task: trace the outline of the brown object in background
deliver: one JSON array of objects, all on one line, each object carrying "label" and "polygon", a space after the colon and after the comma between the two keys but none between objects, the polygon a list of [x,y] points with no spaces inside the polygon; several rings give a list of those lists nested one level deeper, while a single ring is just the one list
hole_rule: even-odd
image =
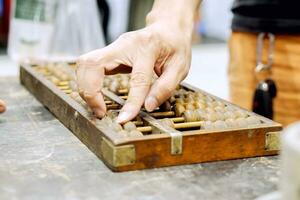
[{"label": "brown object in background", "polygon": [[6,105],[4,101],[0,100],[0,113],[1,113],[5,112],[6,108]]},{"label": "brown object in background", "polygon": [[[274,60],[272,67],[272,77],[276,84],[278,92],[277,96],[274,100],[274,120],[284,125],[285,126],[293,122],[300,120],[300,114],[299,110],[300,106],[300,56],[299,52],[300,48],[300,35],[275,35]],[[257,82],[254,75],[254,69],[256,66],[256,53],[257,35],[250,33],[233,32],[229,42],[230,57],[229,68],[230,96],[232,102],[247,109],[252,109],[252,104],[253,96]],[[266,62],[267,57],[268,43],[267,39],[265,39],[263,53],[263,62]]]}]

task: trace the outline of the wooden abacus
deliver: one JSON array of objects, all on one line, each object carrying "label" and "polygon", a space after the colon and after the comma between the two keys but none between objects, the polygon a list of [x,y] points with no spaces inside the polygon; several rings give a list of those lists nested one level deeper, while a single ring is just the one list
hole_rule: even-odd
[{"label": "wooden abacus", "polygon": [[143,108],[135,119],[123,125],[116,123],[115,118],[127,98],[129,87],[130,76],[125,74],[105,76],[103,93],[105,97],[105,103],[108,109],[107,116],[100,120],[94,117],[91,111],[77,92],[77,86],[75,80],[74,65],[63,63],[45,63],[43,64],[21,65],[20,70],[21,83],[31,92],[68,128],[113,171],[124,171],[203,162],[269,155],[273,155],[278,153],[279,134],[282,128],[279,124],[241,108],[219,98],[186,84],[179,86],[172,97],[153,112],[147,113]]}]

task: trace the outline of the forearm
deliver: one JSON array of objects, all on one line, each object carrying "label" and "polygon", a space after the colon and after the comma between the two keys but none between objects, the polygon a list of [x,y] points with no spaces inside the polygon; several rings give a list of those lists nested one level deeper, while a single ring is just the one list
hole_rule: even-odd
[{"label": "forearm", "polygon": [[192,32],[193,27],[194,23],[194,15],[198,8],[200,3],[201,3],[201,0],[155,0],[154,4],[152,9],[147,16],[146,21],[147,26],[159,22],[165,22],[171,25],[179,26],[179,27],[187,32]]}]

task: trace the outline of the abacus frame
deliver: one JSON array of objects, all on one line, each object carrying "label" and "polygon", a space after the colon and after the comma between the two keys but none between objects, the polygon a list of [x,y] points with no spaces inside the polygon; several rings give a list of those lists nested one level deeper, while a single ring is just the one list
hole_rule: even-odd
[{"label": "abacus frame", "polygon": [[[158,134],[145,135],[142,137],[135,137],[125,138],[105,127],[105,124],[100,126],[96,125],[98,120],[89,114],[85,108],[59,89],[44,77],[33,69],[34,65],[28,64],[20,64],[20,82],[70,130],[83,143],[113,171],[118,172],[187,164],[234,159],[252,157],[274,155],[278,154],[279,148],[279,139],[282,128],[280,124],[251,112],[247,111],[248,114],[257,116],[264,123],[252,127],[244,128],[234,128],[223,130],[195,130],[180,132],[168,127],[164,127],[159,121],[151,117],[148,113],[141,111],[139,114],[146,124],[151,125]],[[234,106],[245,111],[246,110],[217,97],[185,83],[181,86],[187,90],[198,91],[222,101],[228,105]],[[107,90],[103,90],[105,96],[119,104],[123,104],[124,100]]]}]

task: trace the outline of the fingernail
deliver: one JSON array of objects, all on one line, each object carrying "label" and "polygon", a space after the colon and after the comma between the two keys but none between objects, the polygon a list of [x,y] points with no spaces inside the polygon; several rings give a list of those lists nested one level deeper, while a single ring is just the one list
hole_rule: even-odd
[{"label": "fingernail", "polygon": [[101,109],[97,108],[95,109],[93,109],[93,111],[96,116],[101,118],[104,117],[105,114]]},{"label": "fingernail", "polygon": [[151,112],[157,107],[158,103],[156,99],[157,98],[155,98],[151,96],[147,98],[145,102],[145,106],[147,111],[150,112]]},{"label": "fingernail", "polygon": [[119,123],[122,123],[128,120],[129,116],[129,113],[122,111],[124,112],[121,112],[117,118],[117,120],[115,120]]}]

